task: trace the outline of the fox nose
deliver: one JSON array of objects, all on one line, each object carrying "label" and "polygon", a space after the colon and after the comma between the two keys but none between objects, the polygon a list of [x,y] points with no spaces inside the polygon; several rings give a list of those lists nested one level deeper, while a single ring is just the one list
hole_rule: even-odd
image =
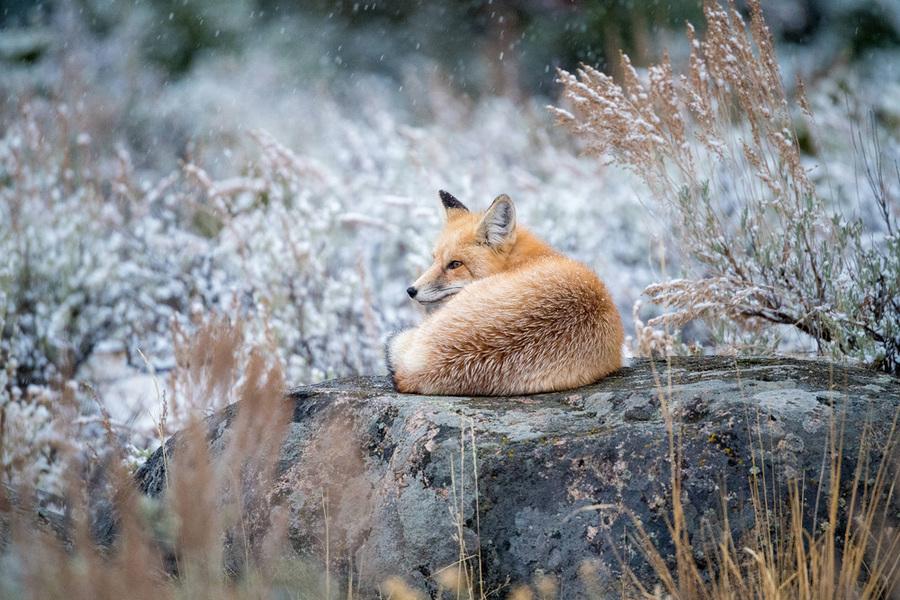
[{"label": "fox nose", "polygon": [[416,297],[418,291],[415,287],[411,286],[409,287],[408,287],[406,291],[410,298],[415,298],[415,295]]}]

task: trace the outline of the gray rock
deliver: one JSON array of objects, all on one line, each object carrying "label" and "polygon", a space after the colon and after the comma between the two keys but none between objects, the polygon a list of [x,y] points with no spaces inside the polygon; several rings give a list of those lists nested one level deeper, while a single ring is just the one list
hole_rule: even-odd
[{"label": "gray rock", "polygon": [[[704,358],[674,359],[670,369],[641,360],[597,384],[568,392],[509,398],[434,397],[396,394],[384,378],[359,378],[328,382],[292,392],[293,418],[280,452],[272,489],[254,491],[256,501],[246,518],[254,534],[247,543],[253,549],[262,544],[270,524],[286,515],[288,537],[294,550],[314,562],[324,557],[325,528],[323,503],[327,506],[329,547],[333,570],[352,567],[357,580],[371,586],[396,573],[434,593],[436,573],[460,559],[460,536],[467,555],[480,555],[486,587],[492,589],[531,579],[537,571],[555,575],[563,598],[583,597],[580,567],[593,571],[613,597],[623,561],[648,583],[656,580],[629,537],[638,519],[663,555],[673,555],[666,520],[672,508],[668,437],[660,407],[660,389],[672,410],[680,443],[684,510],[693,539],[720,526],[724,494],[733,536],[737,540],[751,529],[755,518],[750,502],[752,475],[764,467],[769,483],[783,486],[788,478],[802,479],[811,512],[833,418],[844,421],[843,474],[853,474],[863,427],[869,423],[874,470],[881,460],[880,450],[900,403],[900,380],[869,372],[810,360]],[[165,492],[165,467],[160,450],[136,474],[142,490],[153,497]],[[218,454],[239,406],[233,406],[208,421],[212,455]],[[170,469],[179,469],[177,436],[167,444]],[[245,549],[228,553],[231,566],[238,571]],[[701,543],[696,544],[698,564],[705,569]]]}]

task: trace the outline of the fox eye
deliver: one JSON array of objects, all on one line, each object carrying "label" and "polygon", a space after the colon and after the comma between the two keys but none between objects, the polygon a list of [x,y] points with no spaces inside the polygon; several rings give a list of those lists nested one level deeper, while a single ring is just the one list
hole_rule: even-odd
[{"label": "fox eye", "polygon": [[462,266],[462,262],[457,260],[453,260],[448,263],[446,269],[451,270],[456,269]]}]

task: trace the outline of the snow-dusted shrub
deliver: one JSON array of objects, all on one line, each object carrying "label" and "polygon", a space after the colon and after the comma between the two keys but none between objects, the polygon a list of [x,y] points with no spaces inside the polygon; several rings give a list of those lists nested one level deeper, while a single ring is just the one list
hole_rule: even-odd
[{"label": "snow-dusted shrub", "polygon": [[[644,80],[623,55],[623,84],[586,65],[574,75],[560,71],[565,96],[576,110],[553,109],[560,120],[588,144],[588,148],[638,173],[676,222],[679,248],[694,261],[694,277],[653,284],[644,291],[652,300],[675,310],[648,323],[678,325],[697,318],[725,324],[732,334],[774,325],[788,325],[813,338],[820,350],[877,363],[890,372],[900,371],[900,236],[889,205],[896,205],[896,193],[879,173],[874,176],[877,200],[883,208],[879,231],[866,233],[860,219],[844,217],[847,200],[824,197],[807,175],[771,38],[757,2],[751,2],[751,19],[747,25],[735,8],[710,1],[705,4],[706,40],[696,39],[693,28],[688,28],[691,50],[688,73],[676,77],[668,60],[649,68]],[[801,109],[809,106],[801,95]]]},{"label": "snow-dusted shrub", "polygon": [[66,109],[26,106],[21,119],[12,122],[0,142],[0,232],[0,253],[5,257],[0,272],[0,313],[4,318],[0,347],[6,361],[15,365],[12,383],[22,385],[60,381],[74,376],[100,343],[133,340],[145,349],[157,342],[156,337],[168,332],[170,316],[185,305],[189,291],[182,274],[191,267],[166,247],[166,220],[150,214],[161,189],[141,189],[133,176],[127,152],[121,149],[106,161],[95,156],[88,134],[68,131],[70,122]]},{"label": "snow-dusted shrub", "polygon": [[[66,107],[35,100],[10,121],[0,141],[0,325],[0,364],[4,368],[0,389],[4,466],[8,480],[17,481],[16,472],[28,479],[21,453],[36,457],[29,473],[40,478],[43,488],[56,487],[51,474],[58,466],[59,421],[98,411],[91,394],[71,384],[99,348],[124,352],[140,365],[137,349],[164,360],[172,354],[169,331],[172,315],[184,313],[192,300],[208,297],[202,265],[192,253],[176,253],[173,248],[189,249],[195,241],[205,248],[204,239],[172,224],[191,220],[166,204],[174,200],[163,193],[175,180],[169,176],[151,185],[139,183],[124,147],[106,156],[99,152],[86,132],[77,130],[80,119]],[[75,446],[97,433],[88,420],[80,430],[85,440],[69,439]],[[61,419],[58,399],[68,397],[67,417]]]},{"label": "snow-dusted shrub", "polygon": [[210,206],[221,219],[221,227],[217,236],[217,257],[232,264],[243,293],[251,303],[252,321],[260,334],[263,328],[270,328],[290,374],[297,381],[317,380],[337,374],[357,373],[376,368],[374,358],[378,353],[380,326],[374,320],[371,295],[366,291],[363,267],[354,268],[354,256],[346,250],[352,246],[356,228],[347,225],[346,213],[349,207],[336,195],[343,189],[329,173],[312,161],[300,157],[263,132],[253,134],[260,147],[260,154],[245,176],[214,182],[201,167],[189,165],[186,170],[200,185]]},{"label": "snow-dusted shrub", "polygon": [[[33,486],[52,493],[62,493],[63,474],[66,466],[65,457],[72,452],[73,443],[66,437],[63,425],[72,415],[72,411],[60,406],[61,394],[45,386],[31,385],[23,390],[4,385],[0,392],[0,413],[3,426],[0,436],[0,456],[2,460],[2,475],[0,483],[7,484]],[[5,373],[0,378],[0,384],[5,384]]]}]

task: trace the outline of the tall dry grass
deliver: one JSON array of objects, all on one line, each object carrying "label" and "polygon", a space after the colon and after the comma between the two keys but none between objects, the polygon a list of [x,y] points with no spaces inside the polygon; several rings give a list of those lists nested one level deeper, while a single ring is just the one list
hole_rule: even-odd
[{"label": "tall dry grass", "polygon": [[864,235],[862,220],[851,212],[858,198],[836,197],[836,192],[823,193],[810,179],[798,139],[798,127],[815,137],[820,132],[800,86],[796,103],[786,94],[771,35],[764,21],[758,0],[749,1],[750,19],[746,22],[732,1],[705,0],[706,34],[702,40],[689,24],[690,59],[685,72],[676,76],[668,57],[641,75],[622,54],[621,82],[585,64],[575,74],[559,71],[564,96],[573,110],[551,107],[560,121],[585,143],[586,149],[636,173],[645,182],[665,218],[671,219],[677,248],[695,264],[689,277],[652,284],[643,291],[651,300],[671,310],[647,324],[678,326],[699,318],[725,329],[729,341],[740,341],[742,332],[767,329],[771,345],[778,345],[773,326],[788,326],[816,341],[819,351],[866,361],[895,374],[900,370],[900,234],[896,223],[900,199],[886,181],[884,150],[873,127],[870,143],[862,139],[857,147],[879,220],[878,231]]},{"label": "tall dry grass", "polygon": [[[85,460],[79,455],[68,456],[64,506],[56,507],[57,528],[42,527],[32,516],[40,512],[27,504],[35,496],[26,489],[12,495],[4,488],[5,573],[0,590],[5,597],[57,598],[90,598],[261,597],[281,588],[318,595],[316,577],[303,578],[304,568],[297,568],[294,581],[279,583],[285,525],[275,517],[266,535],[249,527],[246,516],[254,510],[265,510],[265,496],[291,414],[291,405],[283,400],[285,387],[280,364],[267,361],[272,349],[244,347],[240,327],[214,319],[179,347],[179,368],[175,370],[183,427],[177,436],[163,445],[164,460],[177,459],[180,468],[167,472],[167,492],[160,500],[143,496],[125,462],[126,453],[106,415],[105,452]],[[205,420],[211,398],[240,401],[227,443],[213,456],[207,439],[208,425]],[[172,415],[170,399],[161,394],[160,435],[167,431],[166,419]],[[115,532],[97,530],[112,515]]]},{"label": "tall dry grass", "polygon": [[[658,585],[649,588],[628,571],[630,582],[623,597],[645,599],[702,600],[888,600],[900,597],[900,515],[896,514],[900,448],[900,410],[896,413],[885,437],[874,440],[868,427],[861,432],[854,472],[841,472],[845,457],[845,416],[837,402],[831,414],[828,444],[823,450],[822,470],[810,520],[808,498],[803,498],[803,481],[789,480],[785,490],[778,483],[779,477],[763,459],[765,449],[762,439],[752,440],[751,501],[755,518],[751,533],[736,540],[731,533],[725,489],[722,494],[721,525],[718,531],[694,532],[691,537],[686,527],[680,469],[671,469],[672,507],[669,528],[675,547],[674,557],[663,557],[639,522],[635,522],[636,533],[633,538],[659,578]],[[670,465],[681,464],[679,429],[671,408],[670,364],[661,375],[654,364],[654,373],[668,436]],[[697,550],[707,557],[705,570],[698,569]],[[883,459],[873,466],[872,455],[875,450]],[[826,516],[819,522],[820,502]],[[850,479],[850,497],[844,492]]]}]

